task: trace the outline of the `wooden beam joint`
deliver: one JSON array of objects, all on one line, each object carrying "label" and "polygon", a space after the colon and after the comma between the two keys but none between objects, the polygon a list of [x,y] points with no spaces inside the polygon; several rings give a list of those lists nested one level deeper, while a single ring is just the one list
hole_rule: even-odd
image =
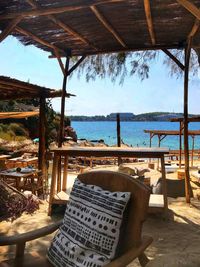
[{"label": "wooden beam joint", "polygon": [[174,61],[181,69],[182,70],[184,71],[185,70],[185,66],[173,55],[170,51],[166,49],[162,49],[162,51]]}]

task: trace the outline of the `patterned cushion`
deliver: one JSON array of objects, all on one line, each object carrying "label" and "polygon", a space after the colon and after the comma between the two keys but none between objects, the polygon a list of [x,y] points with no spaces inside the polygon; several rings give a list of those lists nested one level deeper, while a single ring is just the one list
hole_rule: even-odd
[{"label": "patterned cushion", "polygon": [[108,263],[114,257],[119,238],[120,227],[123,217],[123,213],[130,196],[130,192],[112,192],[106,191],[97,186],[84,184],[80,180],[76,179],[70,195],[69,203],[68,203],[64,217],[63,224],[55,236],[50,247],[47,255],[50,262],[57,267],[82,266],[99,267]]}]

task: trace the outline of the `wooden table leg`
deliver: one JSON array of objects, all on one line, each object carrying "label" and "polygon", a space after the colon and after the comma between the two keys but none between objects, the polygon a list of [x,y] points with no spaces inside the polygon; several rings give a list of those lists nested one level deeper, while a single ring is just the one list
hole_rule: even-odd
[{"label": "wooden table leg", "polygon": [[19,192],[20,190],[20,185],[21,177],[17,177],[16,180],[16,188]]},{"label": "wooden table leg", "polygon": [[166,175],[165,171],[165,167],[164,156],[162,156],[161,159],[161,165],[162,181],[163,189],[164,205],[164,211],[165,217],[167,216],[168,206],[167,191]]},{"label": "wooden table leg", "polygon": [[61,190],[61,179],[62,165],[62,157],[60,154],[58,157],[57,175],[57,192],[60,192]]},{"label": "wooden table leg", "polygon": [[67,178],[68,164],[68,156],[65,156],[64,161],[64,168],[63,177],[62,186],[62,190],[65,191],[67,190]]},{"label": "wooden table leg", "polygon": [[58,162],[59,158],[57,154],[56,156],[56,152],[54,155],[53,164],[52,174],[51,185],[50,191],[49,202],[48,215],[50,216],[52,212],[52,207],[54,195],[56,191],[55,188],[56,190],[56,182],[58,167]]}]

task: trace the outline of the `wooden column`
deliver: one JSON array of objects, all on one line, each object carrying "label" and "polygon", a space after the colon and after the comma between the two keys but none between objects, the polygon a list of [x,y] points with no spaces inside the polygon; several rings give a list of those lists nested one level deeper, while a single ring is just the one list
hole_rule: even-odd
[{"label": "wooden column", "polygon": [[46,164],[46,129],[45,124],[46,126],[45,106],[45,99],[44,97],[40,97],[40,106],[39,123],[39,145],[38,162],[38,169],[42,170],[42,172],[45,176],[46,174],[46,169],[47,171]]},{"label": "wooden column", "polygon": [[194,153],[194,148],[195,136],[191,136],[192,138],[192,145],[191,158],[191,167],[193,167]]},{"label": "wooden column", "polygon": [[166,175],[165,168],[164,154],[161,158],[161,166],[162,180],[163,190],[164,206],[164,215],[166,219],[167,217],[168,206],[167,191]]},{"label": "wooden column", "polygon": [[60,125],[58,139],[58,147],[62,147],[63,140],[64,134],[64,124],[65,108],[65,103],[66,91],[67,81],[69,65],[70,57],[68,56],[66,57],[65,72],[63,80],[62,92],[61,105],[61,110]]},{"label": "wooden column", "polygon": [[179,134],[179,168],[181,168],[181,167],[182,157],[181,159],[182,155],[182,136],[183,124],[180,120],[179,127],[180,125]]},{"label": "wooden column", "polygon": [[189,66],[191,51],[192,38],[189,38],[186,49],[185,50],[185,61],[184,80],[184,147],[185,167],[185,186],[186,202],[189,203],[190,203],[190,183],[189,164],[189,153],[188,134],[188,90],[189,70]]},{"label": "wooden column", "polygon": [[120,115],[121,114],[117,113],[117,146],[120,147],[121,147],[121,138],[120,123]]},{"label": "wooden column", "polygon": [[151,148],[152,144],[152,140],[153,136],[150,132],[150,143],[149,145]]},{"label": "wooden column", "polygon": [[158,147],[160,147],[161,141],[161,137],[162,136],[158,135]]},{"label": "wooden column", "polygon": [[[117,113],[117,146],[120,147],[121,147],[121,137],[120,122],[120,115],[121,114]],[[119,156],[118,159],[118,167],[122,162],[122,160]]]},{"label": "wooden column", "polygon": [[[66,56],[66,60],[64,73],[62,89],[61,106],[61,110],[60,123],[58,137],[58,147],[62,147],[62,145],[64,137],[64,126],[65,108],[65,104],[66,90],[68,73],[69,65],[69,60],[70,60],[69,56]],[[57,176],[57,192],[60,192],[61,190],[61,180],[62,160],[61,155],[58,161]]]}]

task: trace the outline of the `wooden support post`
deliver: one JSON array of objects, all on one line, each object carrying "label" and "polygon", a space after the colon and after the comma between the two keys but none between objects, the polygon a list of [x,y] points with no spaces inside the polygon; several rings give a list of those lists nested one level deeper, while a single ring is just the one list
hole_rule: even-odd
[{"label": "wooden support post", "polygon": [[53,166],[52,173],[51,186],[50,191],[49,202],[48,215],[50,216],[52,212],[52,204],[54,196],[56,192],[56,182],[57,176],[58,160],[59,158],[57,154],[55,153],[54,152]]},{"label": "wooden support post", "polygon": [[[69,65],[70,58],[68,54],[66,57],[66,59],[65,68],[63,78],[62,94],[61,103],[61,111],[60,122],[58,138],[58,147],[62,147],[62,145],[64,138],[64,126],[65,108],[65,102],[66,90],[68,73]],[[57,191],[59,192],[61,189],[61,179],[62,165],[61,167],[62,161],[60,156],[58,163],[57,174]]]},{"label": "wooden support post", "polygon": [[[161,136],[159,134],[158,136],[158,147],[160,147],[161,140]],[[159,171],[159,159],[158,157],[157,168]]]},{"label": "wooden support post", "polygon": [[[121,147],[121,137],[120,122],[120,115],[121,114],[117,113],[117,146],[120,147]],[[118,167],[122,162],[122,160],[119,156],[118,159]]]},{"label": "wooden support post", "polygon": [[16,253],[15,257],[16,259],[21,258],[24,256],[24,252],[26,243],[25,242],[21,242],[17,244],[16,247]]},{"label": "wooden support post", "polygon": [[64,170],[63,175],[62,190],[65,191],[66,191],[67,187],[67,178],[68,164],[68,156],[65,156],[64,159]]},{"label": "wooden support post", "polygon": [[151,148],[152,144],[152,139],[153,137],[151,133],[150,134],[150,145],[149,145]]},{"label": "wooden support post", "polygon": [[181,168],[182,156],[182,135],[183,125],[181,121],[180,120],[180,124],[179,127],[180,125],[179,134],[179,168]]},{"label": "wooden support post", "polygon": [[158,135],[158,147],[160,147],[161,141],[161,137],[162,136]]},{"label": "wooden support post", "polygon": [[66,58],[65,70],[65,74],[63,80],[62,92],[61,105],[61,111],[60,124],[58,140],[58,147],[62,147],[64,130],[64,124],[65,108],[65,98],[66,94],[67,78],[68,77],[67,75],[69,67],[69,64],[70,58],[68,55]]},{"label": "wooden support post", "polygon": [[38,165],[38,169],[42,170],[42,173],[45,177],[45,179],[47,174],[46,159],[46,124],[45,107],[45,99],[42,95],[40,98],[40,108],[39,125],[39,142]]},{"label": "wooden support post", "polygon": [[[70,72],[69,71],[69,65],[71,53],[71,50],[69,50],[67,55],[66,56],[66,60],[65,67],[63,71],[64,76],[63,79],[62,93],[61,104],[61,111],[60,124],[58,138],[58,147],[62,147],[62,145],[64,137],[64,126],[65,108],[65,100],[67,92],[66,91],[67,82],[67,78],[73,70],[75,70],[84,59],[85,57],[84,55],[72,68]],[[62,168],[61,164],[62,159],[61,155],[59,159],[58,158],[57,177],[57,191],[59,192],[61,189],[61,184],[62,174],[61,176]],[[65,190],[67,183],[67,174],[66,167],[65,165],[69,162],[64,161],[64,166],[63,181],[62,186]]]},{"label": "wooden support post", "polygon": [[120,115],[121,114],[117,113],[117,143],[118,147],[121,147],[121,139],[120,124]]},{"label": "wooden support post", "polygon": [[189,38],[188,41],[187,46],[185,50],[185,61],[184,80],[184,147],[185,167],[185,186],[186,202],[189,203],[190,203],[190,183],[189,164],[189,153],[188,134],[188,88],[189,72],[189,68],[190,58],[191,52],[192,38]]},{"label": "wooden support post", "polygon": [[168,205],[167,192],[167,185],[166,180],[165,167],[164,156],[162,156],[161,159],[161,166],[162,180],[163,190],[164,206],[164,212],[166,218],[167,216]]},{"label": "wooden support post", "polygon": [[194,153],[194,144],[195,136],[192,136],[192,146],[191,159],[191,167],[193,167]]}]

